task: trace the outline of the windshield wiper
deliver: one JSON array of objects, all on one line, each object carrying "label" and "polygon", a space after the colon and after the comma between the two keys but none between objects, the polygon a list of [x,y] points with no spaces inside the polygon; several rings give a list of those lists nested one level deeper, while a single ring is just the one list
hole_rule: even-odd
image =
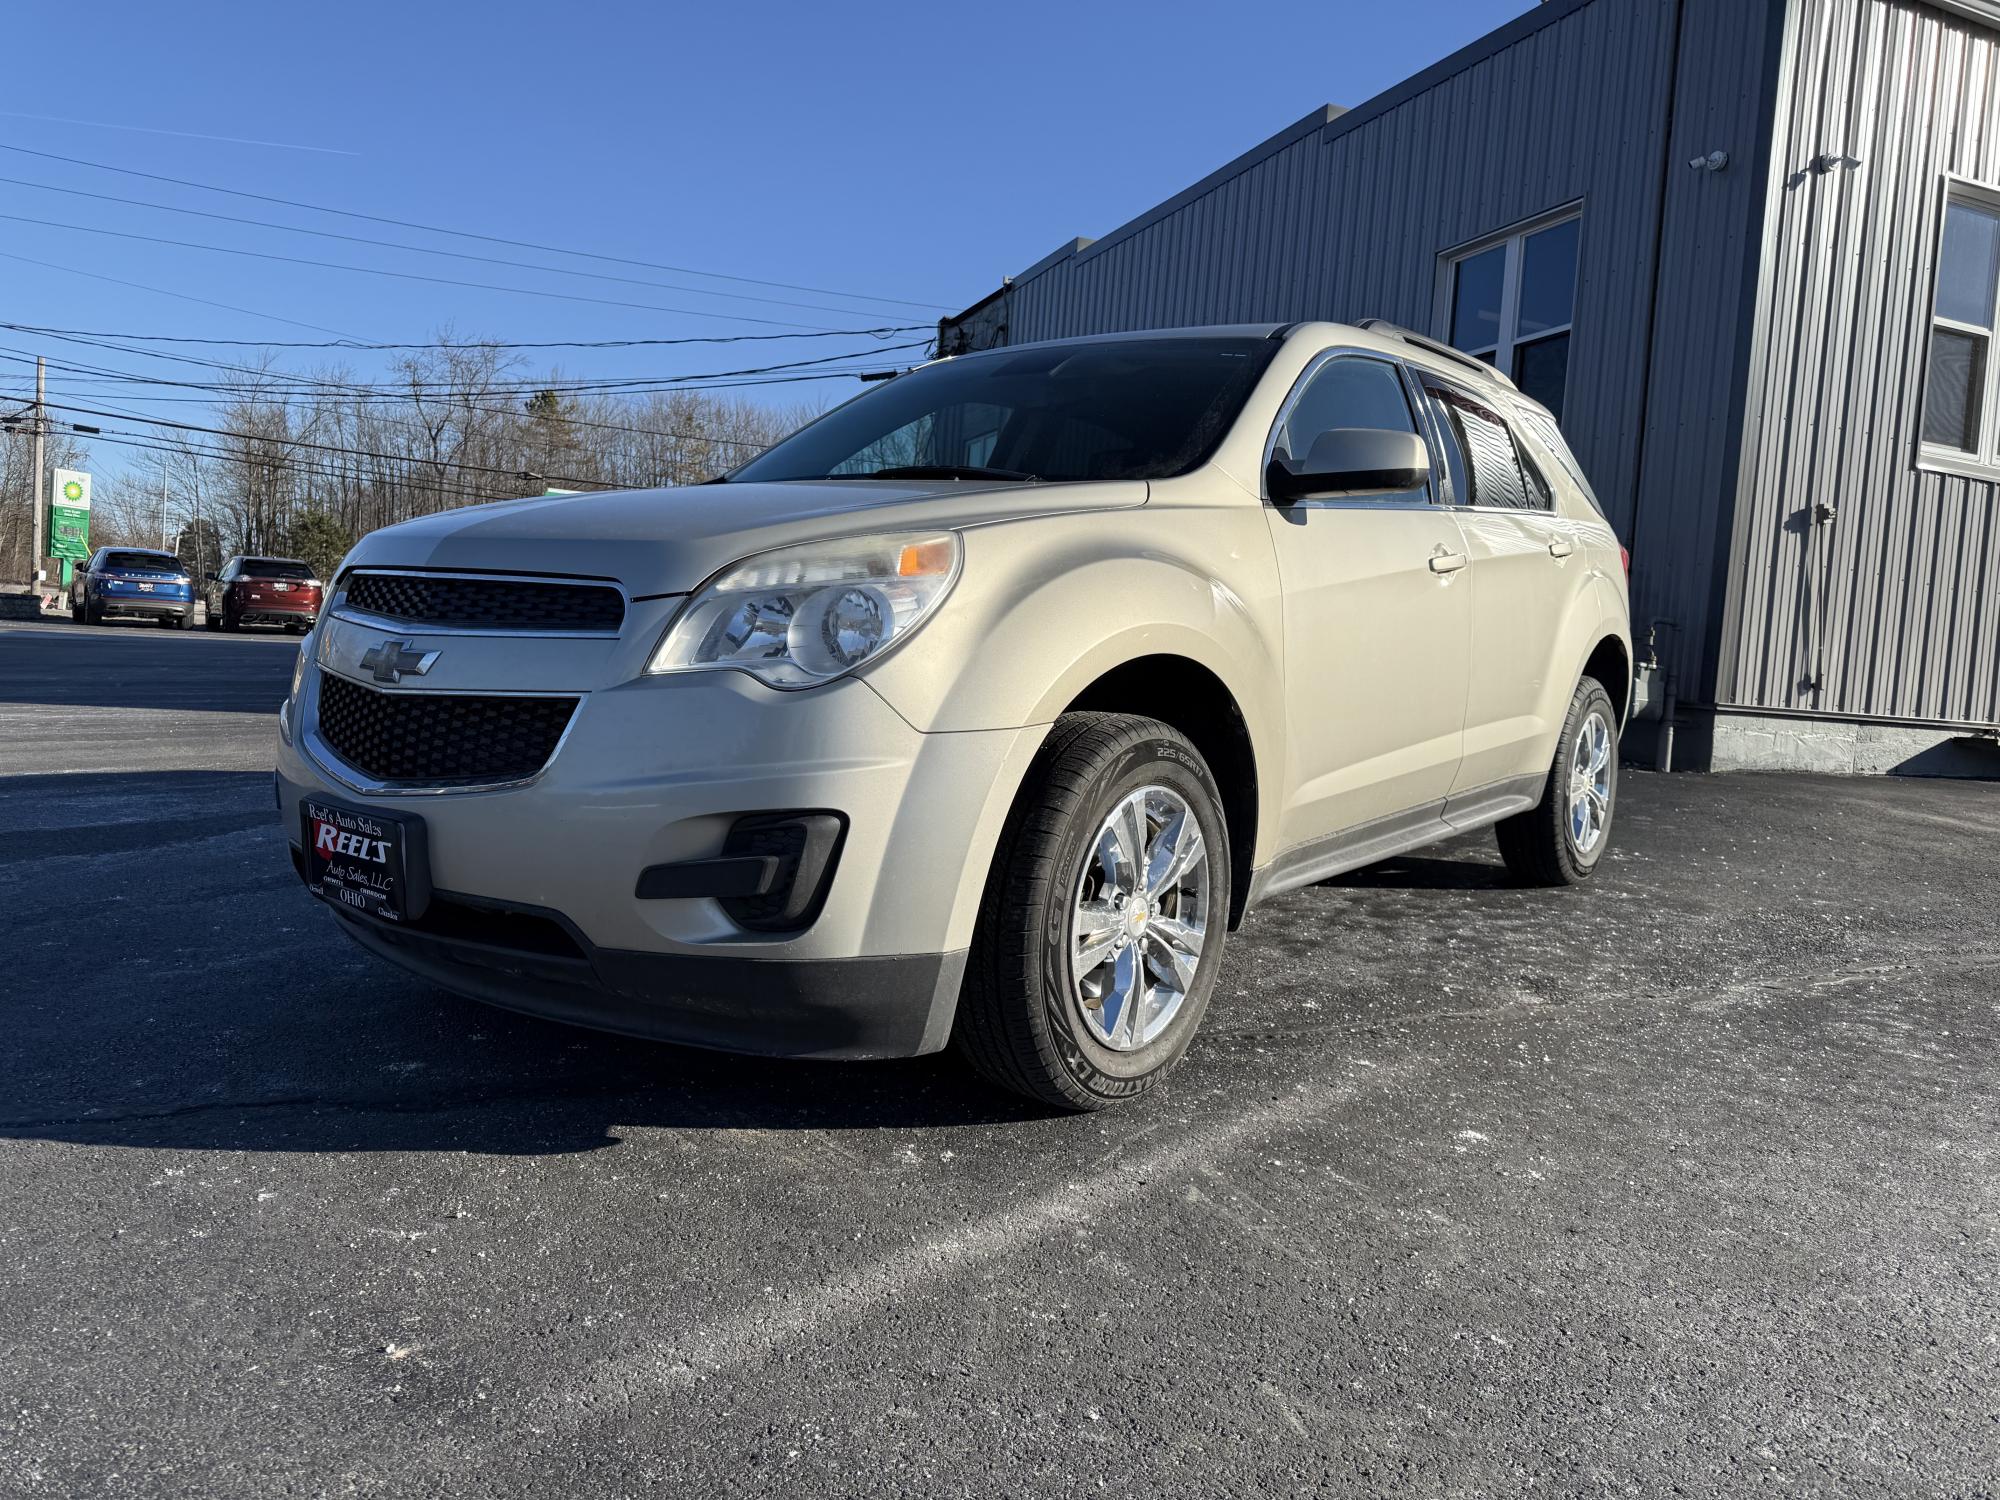
[{"label": "windshield wiper", "polygon": [[885,478],[994,480],[1034,482],[1040,477],[1031,473],[1002,468],[937,464],[912,464],[886,467],[871,471],[830,474],[822,477],[836,480]]}]

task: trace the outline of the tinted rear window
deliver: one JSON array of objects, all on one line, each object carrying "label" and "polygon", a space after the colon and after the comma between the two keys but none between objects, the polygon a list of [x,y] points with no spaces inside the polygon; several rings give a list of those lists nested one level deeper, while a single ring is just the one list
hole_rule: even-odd
[{"label": "tinted rear window", "polygon": [[245,558],[241,564],[240,574],[249,577],[306,580],[313,576],[309,567],[304,563],[290,560]]},{"label": "tinted rear window", "polygon": [[99,566],[103,569],[178,572],[181,566],[177,559],[158,553],[134,551],[113,551],[106,554]]}]

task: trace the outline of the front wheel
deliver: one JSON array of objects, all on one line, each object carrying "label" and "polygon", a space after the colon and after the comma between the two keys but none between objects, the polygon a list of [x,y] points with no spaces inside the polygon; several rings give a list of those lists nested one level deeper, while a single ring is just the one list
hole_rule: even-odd
[{"label": "front wheel", "polygon": [[1542,886],[1577,885],[1589,879],[1607,848],[1615,806],[1617,775],[1617,713],[1603,684],[1586,675],[1575,688],[1541,800],[1534,808],[1502,821],[1495,829],[1499,848],[1509,872],[1520,884]]},{"label": "front wheel", "polygon": [[1075,713],[1060,718],[1038,754],[1009,817],[990,871],[954,1032],[955,1047],[989,1080],[1059,1108],[1092,1111],[1145,1093],[1183,1058],[1207,1007],[1222,959],[1231,888],[1226,820],[1212,775],[1191,742],[1154,719],[1107,713]]}]

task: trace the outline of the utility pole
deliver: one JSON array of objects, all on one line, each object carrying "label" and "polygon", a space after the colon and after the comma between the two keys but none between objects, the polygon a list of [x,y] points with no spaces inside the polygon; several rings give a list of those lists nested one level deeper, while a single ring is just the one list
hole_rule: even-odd
[{"label": "utility pole", "polygon": [[199,478],[198,457],[190,457],[193,468],[192,507],[192,525],[195,553],[195,570],[190,570],[194,578],[195,586],[199,589],[205,581],[205,550],[201,528],[200,484]]},{"label": "utility pole", "polygon": [[36,363],[36,387],[31,466],[31,549],[28,564],[28,578],[30,593],[40,608],[43,541],[45,436],[45,361],[38,355]]}]

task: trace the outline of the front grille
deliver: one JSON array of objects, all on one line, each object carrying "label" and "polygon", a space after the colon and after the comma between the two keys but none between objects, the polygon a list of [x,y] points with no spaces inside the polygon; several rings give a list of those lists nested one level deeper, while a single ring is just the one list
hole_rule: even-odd
[{"label": "front grille", "polygon": [[608,585],[357,571],[347,581],[346,605],[354,610],[415,625],[527,632],[559,631],[616,634],[622,623],[625,602],[619,590]]},{"label": "front grille", "polygon": [[515,697],[379,692],[330,673],[319,675],[318,734],[343,762],[380,781],[430,784],[485,783],[522,780],[539,772],[553,753],[579,701],[576,697]]}]

